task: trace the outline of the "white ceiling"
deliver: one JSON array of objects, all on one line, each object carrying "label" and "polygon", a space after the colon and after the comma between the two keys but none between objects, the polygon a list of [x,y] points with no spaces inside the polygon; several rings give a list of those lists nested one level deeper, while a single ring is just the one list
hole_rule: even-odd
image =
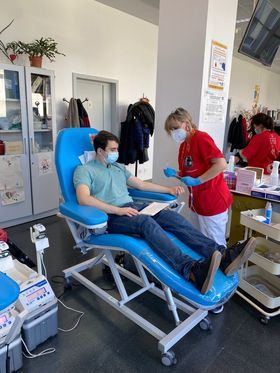
[{"label": "white ceiling", "polygon": [[[137,17],[154,24],[158,25],[159,19],[159,6],[160,0],[96,0],[102,3]],[[241,54],[237,51],[247,26],[248,22],[243,22],[241,23],[237,23],[234,47],[234,55],[242,59],[255,64],[271,71],[276,72],[280,74],[280,47],[271,67],[265,67],[259,63]],[[237,20],[241,20],[245,19],[250,18],[256,0],[239,0],[238,3]],[[280,12],[280,0],[270,0],[270,1]]]}]

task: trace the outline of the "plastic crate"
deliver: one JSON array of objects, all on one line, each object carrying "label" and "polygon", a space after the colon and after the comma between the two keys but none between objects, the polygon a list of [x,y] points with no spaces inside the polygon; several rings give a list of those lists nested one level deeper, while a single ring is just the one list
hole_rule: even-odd
[{"label": "plastic crate", "polygon": [[[262,304],[266,307],[270,309],[274,309],[280,307],[280,278],[269,273],[256,265],[252,265],[247,268],[243,273],[243,278],[241,278],[239,283],[239,287],[253,297]],[[258,288],[258,284],[261,284],[267,288],[274,295],[269,295],[261,289],[261,287]]]},{"label": "plastic crate", "polygon": [[262,237],[256,237],[257,243],[256,249],[255,251],[250,258],[250,261],[255,264],[264,269],[272,274],[276,275],[280,275],[280,263],[275,262],[265,257],[263,254],[265,254],[268,252],[275,253],[279,253],[280,256],[280,245],[277,243],[275,243]]}]

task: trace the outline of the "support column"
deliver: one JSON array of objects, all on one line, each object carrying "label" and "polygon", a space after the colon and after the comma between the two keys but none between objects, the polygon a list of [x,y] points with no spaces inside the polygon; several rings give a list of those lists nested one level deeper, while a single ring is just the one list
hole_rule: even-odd
[{"label": "support column", "polygon": [[[189,111],[200,130],[208,132],[212,136],[218,147],[222,149],[223,145],[230,76],[238,0],[227,1],[223,0],[160,0],[158,54],[156,100],[156,122],[154,156],[153,181],[166,184],[168,180],[163,176],[162,169],[167,166],[178,168],[177,162],[178,146],[167,135],[164,130],[164,122],[169,113],[177,107],[181,106]],[[210,67],[211,61],[222,63],[223,55],[226,54],[225,73],[224,77],[223,72]],[[211,50],[215,51],[215,59],[211,58]],[[215,109],[223,109],[219,114],[215,113]]]}]

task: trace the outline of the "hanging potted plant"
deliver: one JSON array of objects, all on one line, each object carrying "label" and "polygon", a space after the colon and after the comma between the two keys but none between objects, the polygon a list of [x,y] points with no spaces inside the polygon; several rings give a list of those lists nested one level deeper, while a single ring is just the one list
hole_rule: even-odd
[{"label": "hanging potted plant", "polygon": [[[4,42],[1,39],[0,42],[0,50],[13,64],[13,60],[10,57],[8,53],[8,49]],[[12,24],[14,20],[11,21],[11,22],[0,31],[0,35],[8,28],[9,28],[11,24]]]},{"label": "hanging potted plant", "polygon": [[6,46],[6,50],[10,60],[13,64],[13,62],[17,57],[18,54],[22,54],[21,49],[20,51],[20,47],[18,43],[19,42],[14,41],[9,43]]},{"label": "hanging potted plant", "polygon": [[44,56],[48,58],[52,63],[57,54],[65,56],[65,54],[59,52],[57,48],[57,44],[54,39],[50,38],[51,37],[45,38],[41,37],[43,38],[37,39],[33,42],[29,43],[25,43],[20,41],[18,42],[19,48],[20,53],[28,54],[31,66],[38,67],[42,67],[42,60]]}]

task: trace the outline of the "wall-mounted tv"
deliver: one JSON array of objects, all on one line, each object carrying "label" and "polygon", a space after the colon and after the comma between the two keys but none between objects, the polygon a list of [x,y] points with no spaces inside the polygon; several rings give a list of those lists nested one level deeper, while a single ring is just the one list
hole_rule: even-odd
[{"label": "wall-mounted tv", "polygon": [[258,61],[267,66],[271,66],[280,44],[280,12],[267,0],[259,0],[255,8],[244,35],[238,50],[241,53]]}]

